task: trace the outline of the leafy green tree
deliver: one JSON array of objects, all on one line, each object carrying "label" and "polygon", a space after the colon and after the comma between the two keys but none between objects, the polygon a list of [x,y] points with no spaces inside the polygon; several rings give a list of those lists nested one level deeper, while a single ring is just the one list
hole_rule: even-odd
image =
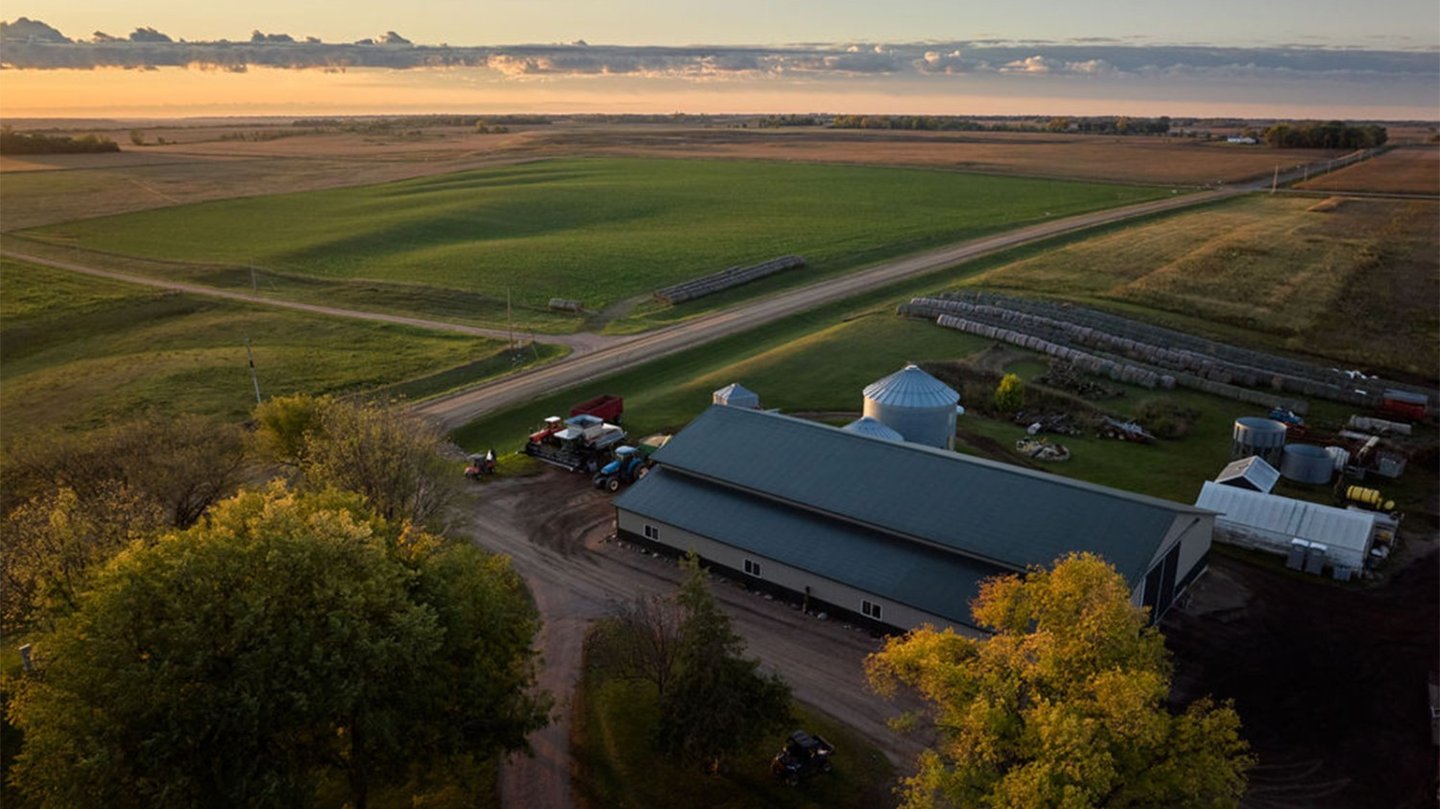
[{"label": "leafy green tree", "polygon": [[1059,560],[1052,570],[992,579],[983,584],[972,611],[978,625],[995,634],[983,640],[925,627],[893,640],[866,662],[871,686],[886,696],[905,685],[924,699],[939,742],[919,756],[917,773],[903,782],[904,807],[1073,807],[1238,806],[1251,760],[1233,707],[1199,700],[1177,715],[1165,709],[1172,669],[1160,633],[1148,624],[1145,610],[1133,606],[1124,579],[1099,557],[1083,553]]},{"label": "leafy green tree", "polygon": [[263,456],[294,469],[299,483],[309,491],[332,487],[362,494],[377,514],[388,520],[410,520],[421,524],[439,518],[454,494],[454,468],[441,455],[447,441],[437,428],[406,412],[382,403],[297,395],[273,400],[256,407],[255,416],[258,426],[255,441]]},{"label": "leafy green tree", "polygon": [[376,518],[358,496],[331,491],[301,495],[274,484],[263,492],[246,492],[217,506],[205,523],[123,551],[108,564],[52,634],[34,640],[38,672],[21,680],[8,717],[26,736],[11,782],[39,806],[291,806],[312,801],[317,781],[334,771],[350,786],[351,803],[363,809],[372,786],[394,782],[413,769],[442,767],[458,756],[482,757],[523,747],[525,734],[545,723],[548,701],[527,693],[533,682],[532,640],[538,620],[508,562]]},{"label": "leafy green tree", "polygon": [[650,682],[655,687],[657,696],[663,699],[676,672],[681,612],[673,598],[658,595],[637,596],[631,600],[614,605],[610,614],[596,622],[592,627],[587,648],[587,656],[592,666],[612,677]]},{"label": "leafy green tree", "polygon": [[1024,407],[1025,393],[1023,381],[1016,374],[1006,373],[996,387],[994,395],[994,403],[997,410],[1008,413],[1020,410]]},{"label": "leafy green tree", "polygon": [[676,653],[676,673],[660,703],[660,719],[657,736],[657,746],[683,760],[703,763],[708,771],[719,771],[727,754],[750,748],[789,721],[790,687],[777,674],[761,675],[758,660],[743,658],[744,642],[732,629],[729,618],[713,600],[697,558],[693,554],[684,562],[689,572],[676,598],[685,613],[679,628],[679,641]]}]

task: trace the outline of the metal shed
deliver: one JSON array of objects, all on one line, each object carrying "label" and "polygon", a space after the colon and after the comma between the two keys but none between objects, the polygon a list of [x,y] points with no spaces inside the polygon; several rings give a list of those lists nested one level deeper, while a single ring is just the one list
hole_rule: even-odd
[{"label": "metal shed", "polygon": [[1289,554],[1294,538],[1324,544],[1326,559],[1331,565],[1357,571],[1363,568],[1371,548],[1375,525],[1375,514],[1348,510],[1244,489],[1207,481],[1195,503],[1197,507],[1216,512],[1215,532],[1217,540],[1283,555]]},{"label": "metal shed", "polygon": [[864,389],[863,415],[873,418],[902,435],[906,441],[946,449],[953,448],[959,393],[912,363],[900,370],[873,383]]},{"label": "metal shed", "polygon": [[1224,485],[1247,489],[1263,493],[1269,493],[1278,481],[1280,476],[1280,472],[1259,456],[1252,456],[1231,462],[1225,466],[1214,481]]},{"label": "metal shed", "polygon": [[737,383],[733,383],[715,391],[712,396],[713,404],[752,409],[761,409],[761,403],[758,394]]},{"label": "metal shed", "polygon": [[865,416],[843,427],[845,431],[874,438],[892,441],[905,441],[904,436],[872,417]]}]

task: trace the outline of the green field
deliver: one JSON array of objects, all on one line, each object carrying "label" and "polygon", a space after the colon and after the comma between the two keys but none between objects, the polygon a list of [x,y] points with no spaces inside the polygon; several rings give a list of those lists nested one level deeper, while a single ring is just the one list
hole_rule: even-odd
[{"label": "green field", "polygon": [[1253,196],[1124,228],[995,268],[967,279],[966,285],[1087,302],[1172,322],[1180,328],[1225,338],[1258,339],[1270,346],[1318,355],[1362,369],[1396,371],[1433,378],[1440,363],[1440,267],[1435,250],[1440,239],[1440,206],[1430,202],[1349,199],[1336,206],[1309,198]]},{"label": "green field", "polygon": [[[244,342],[251,339],[262,392],[267,396],[299,392],[344,393],[391,388],[388,393],[416,398],[511,370],[512,360],[502,343],[460,335],[441,334],[387,324],[372,324],[209,300],[6,261],[0,263],[0,415],[6,443],[46,429],[87,430],[153,410],[162,414],[198,413],[233,421],[243,419],[255,403]],[[466,365],[463,380],[450,370]],[[520,361],[532,361],[536,355],[526,352]],[[555,350],[543,346],[545,357]]]},{"label": "green field", "polygon": [[[397,304],[409,310],[427,307],[421,290],[439,290],[438,298],[469,296],[475,320],[498,321],[508,289],[524,322],[538,329],[575,329],[581,320],[542,314],[550,297],[577,298],[596,311],[678,281],[792,252],[806,256],[809,267],[749,286],[746,294],[759,294],[903,253],[1056,217],[1159,197],[1161,189],[975,175],[943,171],[757,162],[604,158],[550,160],[386,184],[204,203],[81,221],[24,231],[20,235],[62,247],[170,262],[147,270],[228,287],[250,286],[249,266],[256,265],[263,288],[283,295],[335,297],[337,283],[352,287],[349,297],[388,307],[396,287],[411,290],[417,300]],[[714,305],[703,300],[666,315],[642,308],[640,326]]]}]

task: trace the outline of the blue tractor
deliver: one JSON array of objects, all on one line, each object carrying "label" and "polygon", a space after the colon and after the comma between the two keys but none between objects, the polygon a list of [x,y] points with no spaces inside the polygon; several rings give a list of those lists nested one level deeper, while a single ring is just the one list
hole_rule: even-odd
[{"label": "blue tractor", "polygon": [[595,488],[615,492],[623,485],[632,483],[642,478],[648,473],[650,464],[649,453],[625,444],[614,451],[614,459],[601,468],[592,481]]}]

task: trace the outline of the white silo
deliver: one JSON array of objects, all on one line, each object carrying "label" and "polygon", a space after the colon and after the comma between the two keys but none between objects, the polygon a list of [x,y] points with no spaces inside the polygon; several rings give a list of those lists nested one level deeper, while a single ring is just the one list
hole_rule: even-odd
[{"label": "white silo", "polygon": [[959,394],[912,363],[898,371],[866,387],[863,392],[864,397],[863,414],[876,420],[899,433],[909,442],[944,448],[953,448]]},{"label": "white silo", "polygon": [[900,433],[871,417],[865,416],[842,427],[844,431],[875,438],[896,442],[902,442],[906,439]]}]

